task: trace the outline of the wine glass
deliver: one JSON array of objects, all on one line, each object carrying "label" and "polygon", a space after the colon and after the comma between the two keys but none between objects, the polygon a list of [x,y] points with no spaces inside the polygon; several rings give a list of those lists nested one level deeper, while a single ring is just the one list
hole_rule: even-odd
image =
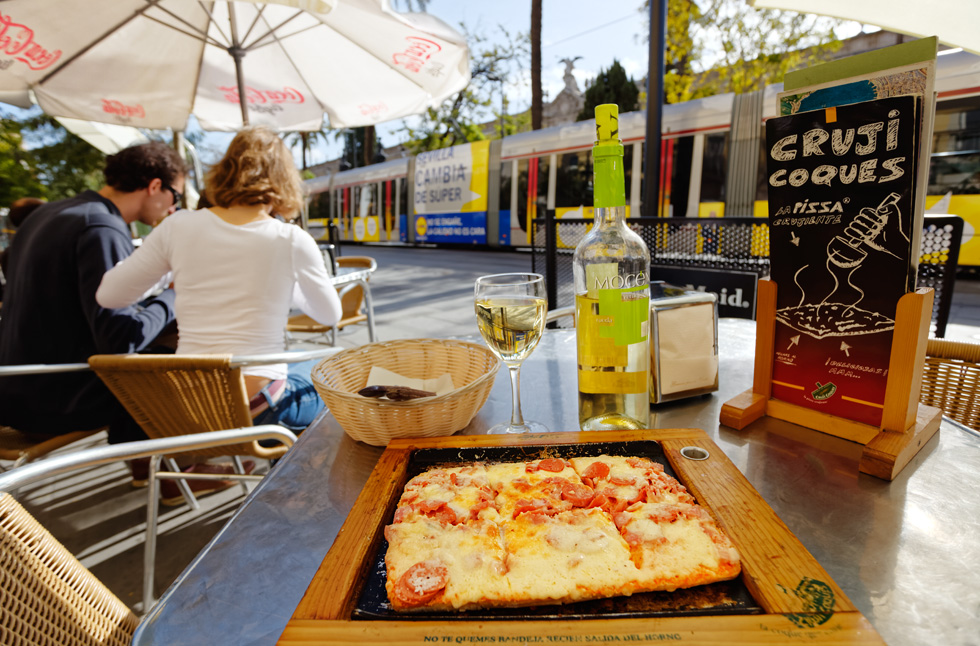
[{"label": "wine glass", "polygon": [[534,349],[538,343],[544,330],[547,307],[544,278],[540,274],[526,273],[506,273],[479,277],[475,284],[475,309],[480,332],[491,351],[507,365],[511,382],[512,402],[512,411],[510,423],[500,423],[487,430],[488,434],[543,432],[549,431],[542,423],[523,420],[520,399],[520,365]]}]

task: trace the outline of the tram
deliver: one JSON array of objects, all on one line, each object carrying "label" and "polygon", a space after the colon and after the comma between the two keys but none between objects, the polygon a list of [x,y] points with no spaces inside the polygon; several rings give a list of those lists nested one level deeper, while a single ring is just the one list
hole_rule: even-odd
[{"label": "tram", "polygon": [[[531,245],[528,221],[549,208],[558,217],[591,217],[592,181],[591,151],[595,123],[590,120],[434,151],[307,180],[309,193],[308,226],[315,237],[326,237],[331,225],[341,241],[505,247],[523,247]],[[652,211],[663,217],[767,216],[764,121],[776,115],[781,83],[749,95],[723,94],[664,107],[662,118],[661,199]],[[959,265],[980,267],[980,208],[980,56],[950,49],[938,56],[936,79],[937,102],[926,209],[950,195],[943,211],[961,216],[966,224]],[[645,130],[645,110],[620,115],[620,135],[624,143],[628,214],[647,213],[642,191]]]}]

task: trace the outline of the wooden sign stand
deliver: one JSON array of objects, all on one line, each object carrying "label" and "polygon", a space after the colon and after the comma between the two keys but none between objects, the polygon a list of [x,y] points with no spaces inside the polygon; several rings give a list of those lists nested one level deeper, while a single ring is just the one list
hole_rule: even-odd
[{"label": "wooden sign stand", "polygon": [[904,295],[898,303],[881,426],[875,427],[771,398],[775,335],[777,286],[772,280],[760,280],[758,286],[756,344],[753,387],[725,403],[720,414],[721,423],[739,430],[764,416],[770,416],[864,445],[859,471],[891,481],[921,448],[939,429],[942,410],[919,403],[919,396],[934,295],[932,288],[922,288]]}]

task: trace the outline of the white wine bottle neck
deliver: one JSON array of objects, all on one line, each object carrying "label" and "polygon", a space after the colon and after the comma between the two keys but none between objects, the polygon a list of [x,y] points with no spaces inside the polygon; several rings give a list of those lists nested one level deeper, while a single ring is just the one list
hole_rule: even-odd
[{"label": "white wine bottle neck", "polygon": [[625,225],[625,221],[626,211],[625,206],[616,206],[614,207],[596,207],[594,210],[594,223],[596,227],[609,226],[619,224]]}]

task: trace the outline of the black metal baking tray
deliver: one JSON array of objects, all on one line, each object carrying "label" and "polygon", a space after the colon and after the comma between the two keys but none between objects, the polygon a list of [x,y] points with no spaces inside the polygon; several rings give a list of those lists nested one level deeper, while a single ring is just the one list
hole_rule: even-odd
[{"label": "black metal baking tray", "polygon": [[[460,612],[441,612],[407,613],[394,611],[387,600],[385,557],[388,545],[382,537],[351,618],[362,620],[510,620],[521,618],[538,620],[551,619],[595,619],[713,615],[760,614],[764,611],[750,595],[741,577],[735,580],[668,592],[653,592],[561,605],[547,605],[517,608],[480,609]],[[610,455],[646,457],[663,465],[666,472],[676,478],[660,444],[654,441],[621,442],[525,446],[419,449],[413,452],[407,470],[409,479],[431,468],[483,461],[488,463],[528,461],[545,457],[560,457],[565,458]]]}]

